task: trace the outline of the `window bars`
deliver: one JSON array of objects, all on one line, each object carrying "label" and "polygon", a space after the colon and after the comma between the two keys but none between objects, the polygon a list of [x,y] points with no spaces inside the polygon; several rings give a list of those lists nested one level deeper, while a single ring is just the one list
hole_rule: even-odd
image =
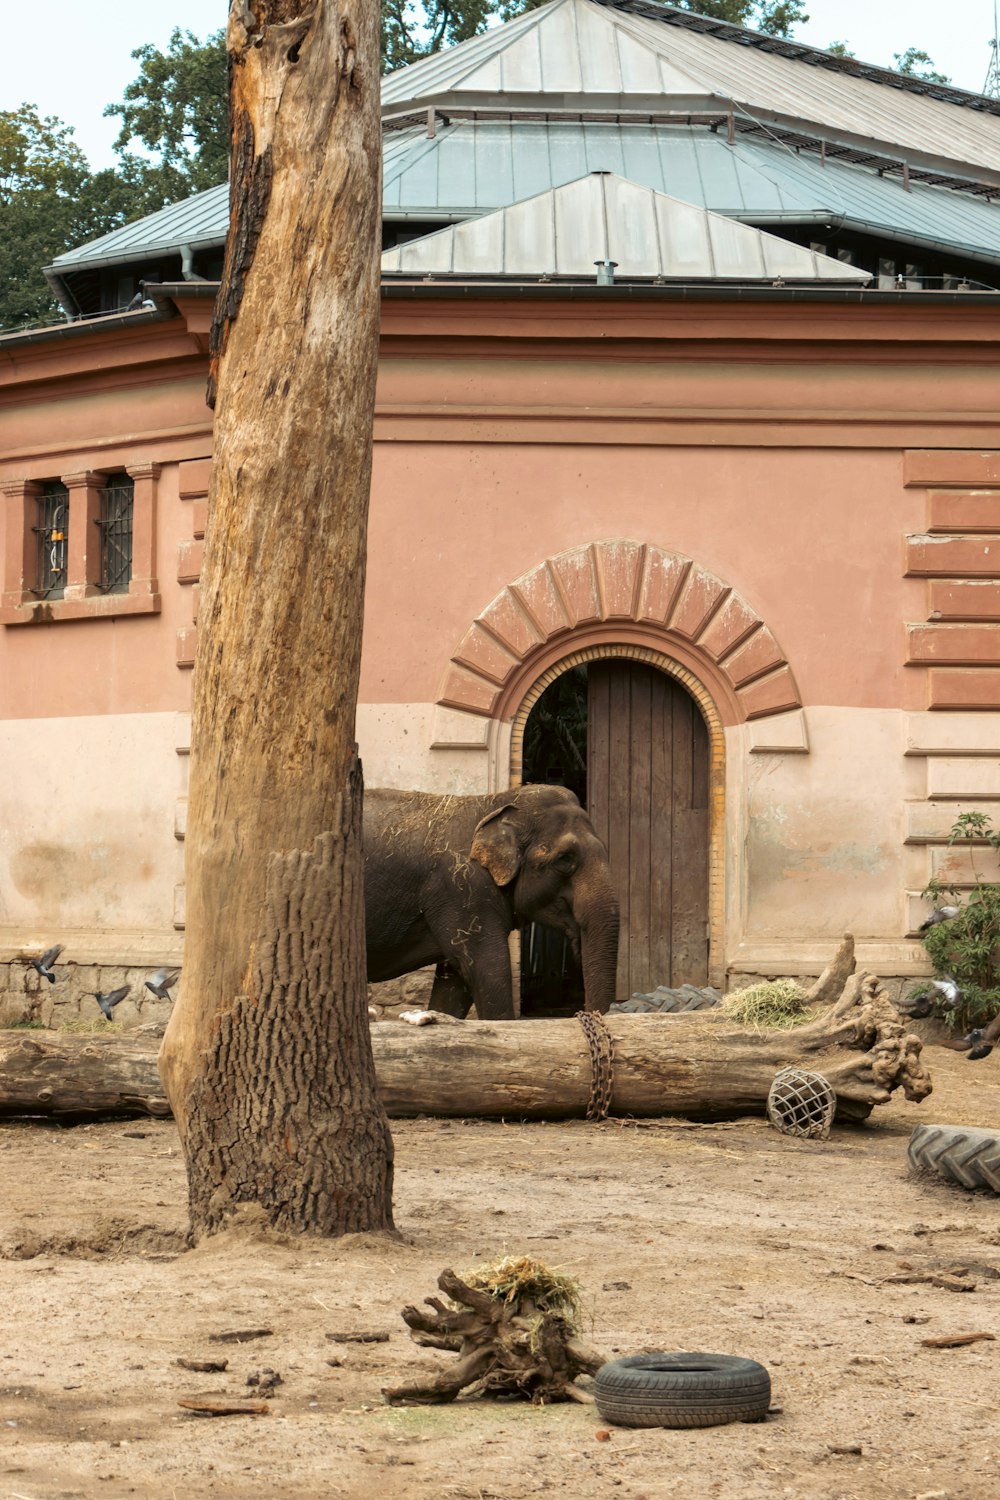
[{"label": "window bars", "polygon": [[132,541],[134,484],[131,477],[124,473],[109,476],[101,495],[100,513],[97,523],[101,533],[100,587],[108,593],[127,593],[132,572]]},{"label": "window bars", "polygon": [[38,523],[33,529],[37,537],[37,557],[35,593],[45,598],[63,598],[66,583],[69,524],[69,491],[61,482],[53,481],[45,484],[38,498]]}]

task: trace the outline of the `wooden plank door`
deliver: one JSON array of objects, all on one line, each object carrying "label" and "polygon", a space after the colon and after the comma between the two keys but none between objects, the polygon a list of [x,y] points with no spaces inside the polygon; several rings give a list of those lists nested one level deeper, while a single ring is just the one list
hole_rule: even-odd
[{"label": "wooden plank door", "polygon": [[694,698],[670,676],[644,664],[613,658],[590,663],[588,673],[588,812],[606,846],[622,909],[617,991],[619,999],[664,985],[708,983],[709,742],[706,725]]}]

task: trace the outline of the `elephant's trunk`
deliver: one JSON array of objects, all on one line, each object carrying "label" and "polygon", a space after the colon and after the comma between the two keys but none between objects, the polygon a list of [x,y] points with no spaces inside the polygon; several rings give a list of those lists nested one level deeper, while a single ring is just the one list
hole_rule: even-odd
[{"label": "elephant's trunk", "polygon": [[615,1000],[619,930],[619,910],[617,901],[609,886],[606,890],[596,894],[590,892],[574,901],[574,915],[580,928],[581,961],[585,991],[585,1006],[588,1011],[606,1012]]}]

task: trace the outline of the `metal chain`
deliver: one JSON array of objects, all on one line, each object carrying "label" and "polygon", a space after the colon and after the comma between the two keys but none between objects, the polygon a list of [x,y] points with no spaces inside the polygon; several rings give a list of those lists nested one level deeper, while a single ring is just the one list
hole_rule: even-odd
[{"label": "metal chain", "polygon": [[584,1031],[590,1051],[592,1073],[590,1098],[586,1113],[587,1121],[600,1121],[607,1117],[611,1102],[613,1079],[614,1041],[601,1015],[597,1012],[580,1011],[575,1014]]}]

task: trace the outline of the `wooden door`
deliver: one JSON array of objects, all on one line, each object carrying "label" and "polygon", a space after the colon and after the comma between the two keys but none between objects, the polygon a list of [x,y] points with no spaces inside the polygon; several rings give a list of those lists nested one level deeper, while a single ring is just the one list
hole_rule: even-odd
[{"label": "wooden door", "polygon": [[619,999],[663,985],[708,984],[709,744],[706,724],[695,701],[674,678],[649,666],[618,658],[591,662],[588,669],[588,811],[607,848],[622,910],[617,992]]}]

